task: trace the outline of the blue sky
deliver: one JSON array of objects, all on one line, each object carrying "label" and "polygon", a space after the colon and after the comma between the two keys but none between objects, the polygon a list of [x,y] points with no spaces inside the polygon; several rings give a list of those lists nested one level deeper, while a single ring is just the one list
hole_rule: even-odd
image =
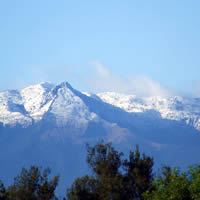
[{"label": "blue sky", "polygon": [[[70,1],[66,0],[9,0],[0,2],[0,89],[15,88],[19,88],[27,85],[44,81],[49,81],[57,83],[64,81],[68,81],[75,87],[81,90],[97,91],[106,90],[116,90],[133,93],[140,89],[149,91],[148,86],[154,91],[167,90],[189,94],[200,95],[199,85],[200,77],[200,17],[199,13],[200,7],[200,1],[190,0],[169,0],[165,1],[155,0],[138,1],[134,0],[103,0],[99,1],[87,0],[83,1],[79,0]],[[136,88],[135,85],[142,86]],[[122,82],[123,87],[119,86]],[[126,89],[126,86],[132,85]]]}]

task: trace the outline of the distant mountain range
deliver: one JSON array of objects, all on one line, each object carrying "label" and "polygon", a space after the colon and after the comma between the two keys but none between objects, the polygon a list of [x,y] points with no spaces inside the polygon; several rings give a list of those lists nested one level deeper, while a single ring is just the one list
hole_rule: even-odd
[{"label": "distant mountain range", "polygon": [[153,97],[143,98],[132,95],[128,95],[111,92],[96,94],[81,92],[75,89],[68,83],[65,82],[58,85],[54,85],[50,83],[43,83],[27,87],[21,90],[9,90],[0,92],[0,160],[1,164],[0,169],[0,177],[9,183],[13,177],[19,170],[23,166],[34,164],[51,167],[55,173],[60,173],[62,176],[60,191],[63,192],[66,185],[72,181],[72,179],[86,172],[87,168],[85,164],[85,143],[93,143],[102,139],[106,141],[111,141],[117,148],[126,152],[136,144],[139,144],[142,150],[149,154],[154,156],[158,166],[161,164],[180,165],[184,167],[200,161],[199,151],[200,151],[200,98],[187,98],[178,96],[165,98],[161,97]]}]

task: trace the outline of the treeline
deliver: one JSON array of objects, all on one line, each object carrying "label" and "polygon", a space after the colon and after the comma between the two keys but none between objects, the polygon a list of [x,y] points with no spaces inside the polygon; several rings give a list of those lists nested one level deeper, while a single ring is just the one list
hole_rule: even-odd
[{"label": "treeline", "polygon": [[[200,200],[200,165],[193,166],[184,172],[179,170],[178,168],[173,168],[166,166],[162,168],[158,174],[153,174],[153,168],[154,162],[152,157],[140,153],[138,145],[135,150],[129,152],[128,158],[124,158],[123,153],[115,150],[111,144],[102,142],[92,146],[87,145],[87,162],[91,170],[91,175],[87,175],[77,178],[67,190],[66,195],[63,199],[76,200]],[[59,176],[50,176],[50,170],[48,169],[43,170],[35,166],[33,166],[28,169],[22,169],[21,173],[15,178],[13,183],[11,186],[5,187],[1,181],[0,186],[0,200],[57,200],[55,191],[59,181]]]}]

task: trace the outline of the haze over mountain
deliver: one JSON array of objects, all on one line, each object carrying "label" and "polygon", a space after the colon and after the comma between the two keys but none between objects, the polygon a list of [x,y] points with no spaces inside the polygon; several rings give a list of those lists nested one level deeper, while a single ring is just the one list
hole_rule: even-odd
[{"label": "haze over mountain", "polygon": [[136,144],[139,144],[142,150],[149,154],[154,156],[158,164],[166,164],[186,166],[199,162],[200,138],[200,99],[196,98],[187,98],[179,96],[169,97],[163,97],[155,96],[147,98],[110,92],[96,94],[84,93],[74,89],[68,82],[64,82],[58,85],[47,83],[32,85],[21,90],[9,90],[0,92],[0,144],[1,178],[9,183],[13,177],[18,171],[22,167],[34,164],[51,167],[55,173],[60,173],[62,176],[60,191],[64,191],[66,183],[70,183],[72,179],[84,173],[88,169],[85,165],[85,143],[92,143],[102,139],[113,142],[116,146],[126,152]]}]

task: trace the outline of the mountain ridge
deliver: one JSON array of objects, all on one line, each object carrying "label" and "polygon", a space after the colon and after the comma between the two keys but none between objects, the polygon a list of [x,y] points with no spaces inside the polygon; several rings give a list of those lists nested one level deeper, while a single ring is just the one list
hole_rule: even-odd
[{"label": "mountain ridge", "polygon": [[[60,102],[62,108],[63,107],[63,103],[67,101],[71,98],[74,100],[78,101],[76,106],[80,106],[81,101],[79,101],[77,96],[72,94],[74,91],[78,92],[68,82],[64,82],[58,85],[55,85],[48,82],[42,82],[44,83],[29,86],[24,88],[21,90],[7,90],[0,92],[0,122],[6,125],[8,124],[14,125],[18,123],[24,126],[28,126],[35,121],[40,121],[47,112],[51,109],[52,105],[56,98],[57,92],[62,89],[66,91],[62,92],[69,95]],[[91,98],[102,101],[111,105],[119,108],[129,113],[140,113],[153,110],[157,112],[164,119],[174,120],[179,121],[183,121],[187,124],[192,126],[200,131],[200,99],[194,98],[184,98],[180,96],[169,97],[167,98],[157,96],[151,97],[138,97],[135,95],[128,95],[119,93],[109,92],[93,94],[81,92],[80,93]],[[84,107],[84,102],[80,109]],[[65,112],[60,109],[60,112]]]},{"label": "mountain ridge", "polygon": [[[12,90],[0,92],[0,160],[1,164],[0,169],[0,179],[9,184],[15,175],[23,167],[35,164],[46,167],[50,167],[56,175],[58,173],[62,176],[61,185],[59,189],[60,193],[65,193],[65,186],[70,184],[75,177],[86,173],[87,169],[85,165],[85,143],[93,144],[101,140],[108,142],[112,142],[115,146],[124,152],[128,152],[134,145],[139,144],[142,150],[155,157],[157,165],[165,164],[174,166],[178,165],[184,167],[199,162],[200,140],[199,128],[195,126],[195,122],[199,120],[199,101],[194,99],[190,101],[183,98],[166,99],[160,98],[152,98],[148,99],[132,96],[113,93],[90,94],[81,92],[75,89],[68,83],[65,82],[58,85],[54,85],[50,83],[45,83],[29,86],[21,90]],[[178,117],[174,119],[163,115],[162,110],[176,113]],[[183,112],[189,114],[189,118],[184,118]]]}]

